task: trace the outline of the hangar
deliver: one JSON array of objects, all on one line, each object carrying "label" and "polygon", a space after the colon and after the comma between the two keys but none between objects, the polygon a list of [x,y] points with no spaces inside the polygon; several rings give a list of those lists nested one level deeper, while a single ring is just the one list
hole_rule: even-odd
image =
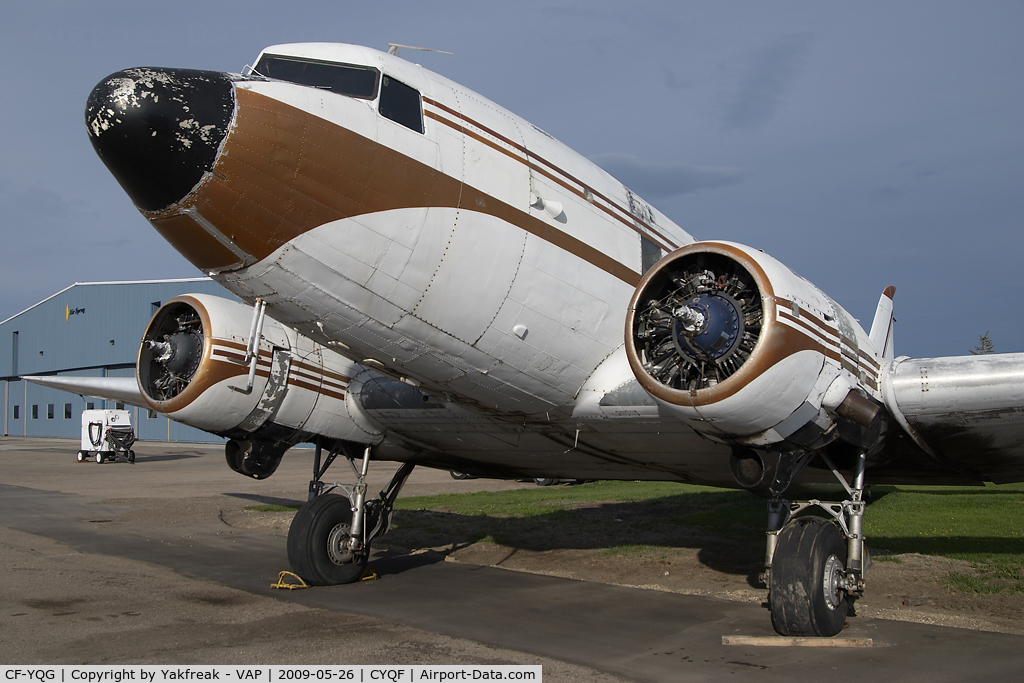
[{"label": "hangar", "polygon": [[[0,367],[3,401],[3,435],[80,438],[82,410],[123,407],[114,403],[41,386],[19,379],[25,375],[134,377],[137,352],[142,335],[152,315],[163,302],[183,293],[204,293],[238,300],[208,277],[170,280],[76,283],[0,323]],[[164,416],[142,408],[130,407],[138,439],[150,441],[221,441],[221,438],[170,420]]]}]

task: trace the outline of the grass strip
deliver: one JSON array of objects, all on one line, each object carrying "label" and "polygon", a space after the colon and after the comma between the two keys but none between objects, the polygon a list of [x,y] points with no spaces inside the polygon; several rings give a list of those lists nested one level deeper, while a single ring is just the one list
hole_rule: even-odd
[{"label": "grass strip", "polygon": [[[737,571],[762,559],[766,502],[742,491],[667,482],[598,481],[576,486],[555,486],[499,491],[400,498],[396,504],[395,524],[388,539],[406,548],[432,547],[490,541],[511,547],[543,551],[551,549],[596,549],[609,554],[633,555],[667,551],[684,547],[699,547],[711,557],[727,557]],[[874,486],[865,519],[865,534],[876,561],[900,561],[896,556],[910,552],[969,561],[972,571],[950,573],[945,583],[950,590],[974,593],[1024,593],[1024,484],[990,485],[976,487]],[[293,506],[257,505],[245,509],[270,512],[294,511]]]}]

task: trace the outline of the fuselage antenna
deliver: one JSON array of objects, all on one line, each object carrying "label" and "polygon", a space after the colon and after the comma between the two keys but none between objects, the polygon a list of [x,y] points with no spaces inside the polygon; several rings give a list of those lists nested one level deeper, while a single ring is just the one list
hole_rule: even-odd
[{"label": "fuselage antenna", "polygon": [[433,52],[452,55],[453,53],[441,50],[394,43],[389,43],[389,47],[388,54],[396,56],[400,56],[400,49],[416,50],[420,51]]}]

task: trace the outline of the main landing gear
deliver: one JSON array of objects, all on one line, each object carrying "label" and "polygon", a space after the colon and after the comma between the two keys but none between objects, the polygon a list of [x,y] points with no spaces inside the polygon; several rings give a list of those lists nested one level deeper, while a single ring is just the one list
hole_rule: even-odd
[{"label": "main landing gear", "polygon": [[[773,627],[782,636],[831,637],[843,629],[853,601],[862,595],[865,587],[864,574],[870,563],[863,537],[864,496],[866,459],[862,453],[857,460],[851,486],[827,456],[820,454],[848,494],[848,499],[839,502],[809,501],[788,501],[776,496],[768,504],[769,511],[765,570],[761,577],[768,588]],[[833,519],[816,516],[795,516],[810,508],[820,508]]]},{"label": "main landing gear", "polygon": [[[288,557],[293,570],[311,585],[335,585],[358,581],[364,574],[372,540],[386,533],[390,525],[394,502],[415,465],[406,463],[400,468],[377,499],[366,500],[366,481],[372,449],[367,445],[363,451],[360,466],[356,467],[356,449],[353,444],[343,443],[330,451],[325,462],[321,468],[322,446],[316,445],[313,476],[309,489],[309,500],[296,513],[289,530],[287,545]],[[348,460],[356,477],[355,484],[324,483],[321,479],[338,455],[344,455]],[[344,496],[330,494],[336,487],[344,492]]]}]

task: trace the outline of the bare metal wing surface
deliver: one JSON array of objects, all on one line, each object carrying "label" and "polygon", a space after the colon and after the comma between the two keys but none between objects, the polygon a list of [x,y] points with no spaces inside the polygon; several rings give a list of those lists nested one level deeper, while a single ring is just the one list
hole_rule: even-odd
[{"label": "bare metal wing surface", "polygon": [[[611,176],[537,127],[454,82],[391,54],[353,45],[310,43],[267,47],[247,74],[157,68],[126,69],[98,83],[87,102],[86,125],[97,153],[151,225],[190,261],[246,303],[197,294],[178,297],[159,309],[141,341],[136,390],[149,408],[226,438],[228,466],[247,477],[270,477],[288,448],[301,441],[317,444],[309,503],[298,512],[287,545],[295,571],[316,584],[347,583],[361,577],[372,540],[387,531],[394,500],[413,466],[423,465],[497,476],[671,480],[741,487],[769,499],[766,568],[774,627],[782,634],[828,636],[841,630],[850,602],[865,592],[864,493],[868,482],[967,484],[1024,480],[1023,355],[914,360],[893,355],[893,288],[884,291],[869,332],[836,302],[773,256],[739,243],[697,240]],[[367,499],[364,477],[375,458],[406,463],[378,498]],[[345,496],[324,494],[324,472],[338,456],[351,460],[358,474]],[[839,482],[845,492],[834,502],[793,500],[800,482]],[[804,514],[818,506],[830,519]]]},{"label": "bare metal wing surface", "polygon": [[139,407],[148,408],[148,404],[139,388],[135,377],[74,377],[52,376],[23,376],[22,379],[44,386],[71,392]]}]

